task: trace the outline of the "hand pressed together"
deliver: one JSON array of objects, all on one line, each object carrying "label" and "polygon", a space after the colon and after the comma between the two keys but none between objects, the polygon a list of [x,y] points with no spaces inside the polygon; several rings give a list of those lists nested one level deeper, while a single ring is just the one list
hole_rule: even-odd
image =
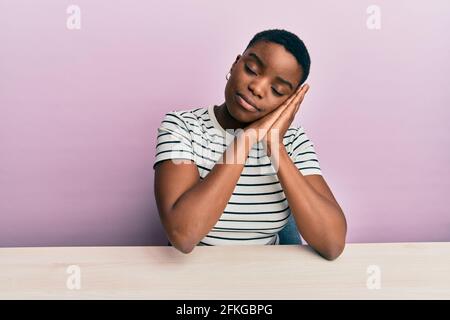
[{"label": "hand pressed together", "polygon": [[304,98],[305,95],[309,89],[309,85],[305,84],[297,89],[287,100],[274,110],[263,117],[251,123],[251,124],[244,128],[244,132],[251,137],[254,142],[258,142],[263,141],[267,149],[267,155],[270,156],[272,152],[272,148],[275,144],[279,146],[283,144],[283,138],[287,130],[290,126],[296,115]]}]

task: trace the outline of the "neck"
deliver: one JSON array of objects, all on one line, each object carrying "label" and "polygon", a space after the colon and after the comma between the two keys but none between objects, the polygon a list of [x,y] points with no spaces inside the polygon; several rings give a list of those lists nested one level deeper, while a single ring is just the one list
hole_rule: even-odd
[{"label": "neck", "polygon": [[218,122],[225,130],[228,129],[234,129],[243,128],[248,124],[239,121],[234,118],[229,112],[225,102],[220,105],[214,107],[214,112]]}]

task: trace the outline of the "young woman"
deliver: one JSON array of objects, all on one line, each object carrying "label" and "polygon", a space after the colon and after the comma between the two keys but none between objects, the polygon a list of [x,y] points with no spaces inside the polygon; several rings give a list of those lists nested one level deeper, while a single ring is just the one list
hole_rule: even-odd
[{"label": "young woman", "polygon": [[305,82],[309,74],[310,58],[304,43],[294,34],[285,30],[274,29],[261,32],[255,35],[242,54],[238,55],[226,77],[225,100],[222,104],[189,110],[175,111],[167,113],[158,130],[157,152],[155,160],[155,196],[161,220],[171,244],[184,253],[190,253],[196,245],[266,245],[279,244],[279,233],[292,217],[301,235],[311,247],[328,260],[336,259],[344,249],[347,225],[344,214],[322,175],[317,157],[312,143],[301,126],[291,126],[292,122],[309,87]]}]

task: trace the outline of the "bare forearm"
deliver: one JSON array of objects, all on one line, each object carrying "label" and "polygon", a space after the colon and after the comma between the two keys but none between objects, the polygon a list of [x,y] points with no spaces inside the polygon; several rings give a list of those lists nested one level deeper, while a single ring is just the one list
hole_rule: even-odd
[{"label": "bare forearm", "polygon": [[206,177],[185,193],[176,201],[170,213],[178,225],[173,228],[178,232],[178,237],[184,242],[184,246],[192,249],[200,240],[204,238],[217,222],[222,214],[234,190],[239,179],[250,150],[252,146],[252,141],[247,137],[243,135],[234,140]]},{"label": "bare forearm", "polygon": [[345,244],[346,223],[344,215],[340,207],[318,192],[311,186],[292,161],[286,151],[280,148],[279,157],[279,166],[278,177],[288,201],[291,211],[295,218],[299,230],[305,240],[316,250],[325,257],[332,259],[339,255]]}]

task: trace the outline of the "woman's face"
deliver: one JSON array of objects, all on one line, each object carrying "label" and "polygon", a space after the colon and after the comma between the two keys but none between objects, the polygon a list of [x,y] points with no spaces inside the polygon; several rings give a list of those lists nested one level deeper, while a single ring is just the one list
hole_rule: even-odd
[{"label": "woman's face", "polygon": [[298,88],[303,71],[294,56],[281,45],[272,42],[260,41],[247,49],[243,54],[238,56],[231,69],[231,74],[225,89],[225,100],[228,111],[232,117],[241,122],[250,123],[264,116],[279,107]]}]

